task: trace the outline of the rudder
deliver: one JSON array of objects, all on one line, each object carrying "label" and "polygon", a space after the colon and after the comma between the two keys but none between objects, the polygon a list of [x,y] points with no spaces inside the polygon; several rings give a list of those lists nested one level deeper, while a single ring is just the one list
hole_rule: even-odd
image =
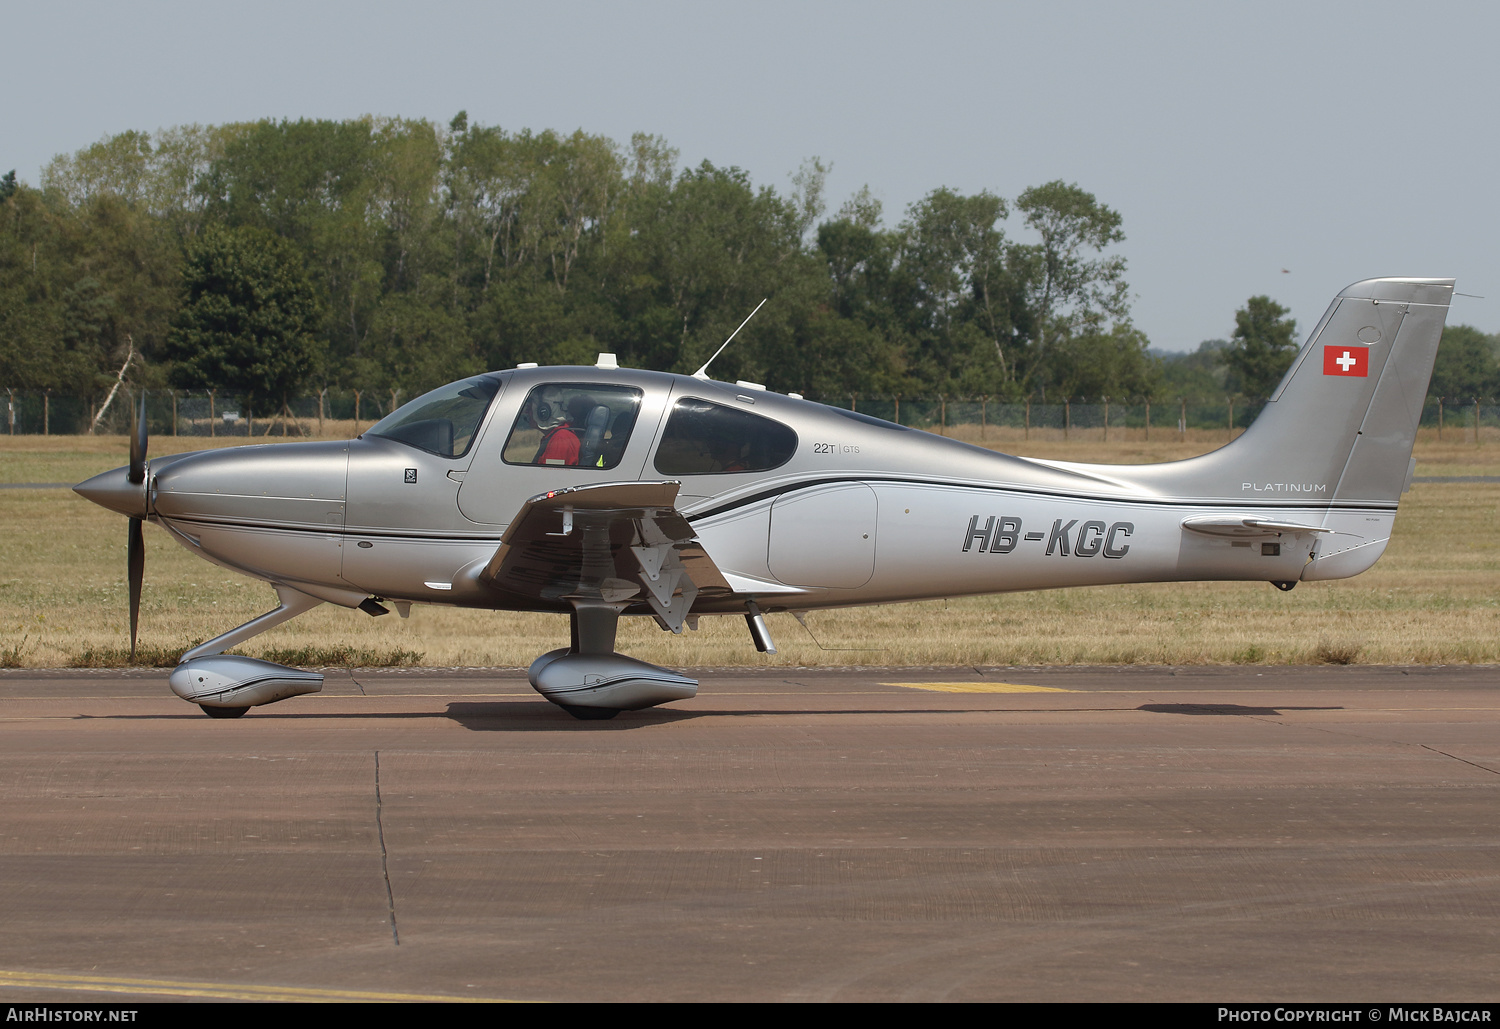
[{"label": "rudder", "polygon": [[1164,492],[1181,497],[1234,498],[1250,503],[1283,503],[1289,501],[1395,504],[1407,482],[1413,445],[1454,284],[1453,279],[1385,278],[1359,281],[1340,292],[1308,338],[1260,414],[1237,440],[1213,453],[1167,465],[1153,466],[1142,478]]}]

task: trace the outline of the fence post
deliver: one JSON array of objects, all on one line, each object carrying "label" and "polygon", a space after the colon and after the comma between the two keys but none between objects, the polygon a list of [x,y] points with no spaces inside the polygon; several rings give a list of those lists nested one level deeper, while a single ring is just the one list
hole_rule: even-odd
[{"label": "fence post", "polygon": [[[1474,398],[1475,430],[1475,441],[1477,447],[1480,442],[1480,410],[1479,399],[1476,395]],[[13,431],[13,415],[12,417],[12,433]]]},{"label": "fence post", "polygon": [[1149,443],[1150,421],[1150,402],[1148,398],[1145,402],[1145,440]]},{"label": "fence post", "polygon": [[216,390],[208,390],[210,412],[209,425],[211,438],[215,437],[216,433],[215,418],[216,420],[215,407],[215,400]]},{"label": "fence post", "polygon": [[1027,397],[1026,405],[1024,439],[1029,442],[1029,432],[1030,418],[1031,400],[1029,396]]},{"label": "fence post", "polygon": [[946,436],[946,396],[940,394],[940,435]]},{"label": "fence post", "polygon": [[321,438],[324,434],[324,415],[325,399],[327,388],[326,386],[319,391],[318,398],[319,403],[318,410],[318,433]]},{"label": "fence post", "polygon": [[1064,437],[1065,441],[1068,439],[1070,427],[1070,399],[1065,397],[1065,416]]},{"label": "fence post", "polygon": [[172,407],[172,434],[175,438],[178,434],[178,422],[177,399],[175,389],[169,391],[171,397]]},{"label": "fence post", "polygon": [[[13,436],[15,432],[15,418],[13,390],[7,388],[8,402],[8,412],[9,434]],[[1477,402],[1476,404],[1476,413],[1477,411]]]},{"label": "fence post", "polygon": [[1232,397],[1226,397],[1228,405],[1228,438],[1231,442],[1233,438],[1233,401]]},{"label": "fence post", "polygon": [[851,411],[856,413],[857,409],[857,393],[851,393]]},{"label": "fence post", "polygon": [[50,435],[50,388],[44,391],[44,436]]},{"label": "fence post", "polygon": [[895,397],[894,420],[896,424],[900,424],[899,408],[900,394],[896,394]]},{"label": "fence post", "polygon": [[1186,438],[1185,401],[1185,397],[1180,397],[1180,415],[1179,428],[1181,441],[1185,442]]},{"label": "fence post", "polygon": [[1443,397],[1438,397],[1438,440],[1442,442],[1443,424]]},{"label": "fence post", "polygon": [[981,441],[983,442],[986,437],[986,415],[987,395],[982,395],[981,400]]},{"label": "fence post", "polygon": [[1103,438],[1104,442],[1108,442],[1109,416],[1109,399],[1107,396],[1103,398]]}]

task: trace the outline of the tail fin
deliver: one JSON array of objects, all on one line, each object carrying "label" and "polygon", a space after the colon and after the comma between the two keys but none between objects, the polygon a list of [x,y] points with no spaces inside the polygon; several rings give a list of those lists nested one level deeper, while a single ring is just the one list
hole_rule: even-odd
[{"label": "tail fin", "polygon": [[1336,297],[1256,420],[1235,442],[1213,453],[1171,465],[1154,466],[1151,486],[1176,495],[1219,499],[1231,497],[1248,502],[1324,501],[1389,506],[1397,502],[1409,479],[1412,449],[1455,280],[1449,279],[1383,278],[1354,283]]}]

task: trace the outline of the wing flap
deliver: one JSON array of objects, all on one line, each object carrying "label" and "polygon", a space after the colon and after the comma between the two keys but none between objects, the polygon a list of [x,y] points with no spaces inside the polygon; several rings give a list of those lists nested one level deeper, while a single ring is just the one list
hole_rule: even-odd
[{"label": "wing flap", "polygon": [[675,509],[678,481],[605,483],[552,491],[528,499],[505,532],[500,546],[478,578],[489,586],[515,594],[549,601],[594,600],[623,604],[646,603],[665,627],[678,632],[699,592],[730,593],[733,589],[699,542],[688,521]]}]

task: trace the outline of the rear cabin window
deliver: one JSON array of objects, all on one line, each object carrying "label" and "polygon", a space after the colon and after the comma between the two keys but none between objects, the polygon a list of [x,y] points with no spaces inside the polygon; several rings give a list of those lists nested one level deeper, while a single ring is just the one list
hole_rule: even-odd
[{"label": "rear cabin window", "polygon": [[509,435],[502,455],[505,463],[515,465],[564,466],[610,469],[618,466],[639,413],[642,391],[631,387],[564,383],[539,386],[531,391],[521,409]]},{"label": "rear cabin window", "polygon": [[799,438],[791,428],[767,418],[696,398],[683,398],[676,403],[669,418],[655,458],[655,470],[666,475],[687,475],[766,471],[786,463],[795,452]]}]

